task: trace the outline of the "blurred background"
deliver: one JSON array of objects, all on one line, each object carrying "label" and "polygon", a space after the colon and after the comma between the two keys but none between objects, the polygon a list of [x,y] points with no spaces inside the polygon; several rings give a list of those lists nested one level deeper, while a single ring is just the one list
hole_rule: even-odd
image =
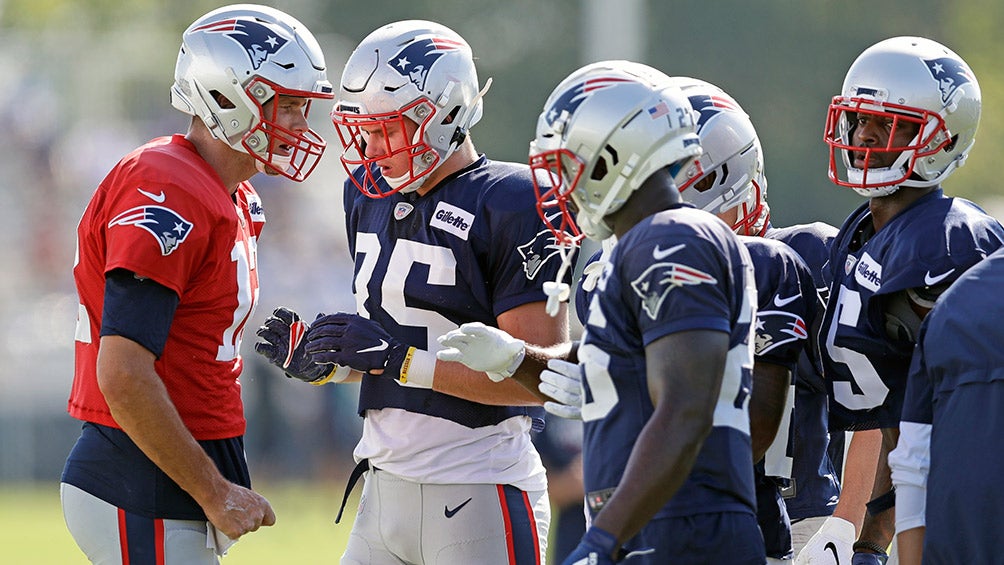
[{"label": "blurred background", "polygon": [[[886,1],[684,0],[292,0],[264,2],[286,11],[310,26],[325,52],[331,81],[336,84],[353,45],[378,26],[399,19],[433,19],[455,29],[473,45],[481,80],[495,78],[485,101],[485,117],[472,133],[477,147],[494,159],[524,162],[541,105],[557,82],[583,63],[622,57],[648,63],[669,74],[700,77],[729,91],[753,118],[766,151],[770,203],[775,226],[821,221],[838,225],[862,199],[828,183],[822,133],[827,104],[838,93],[845,71],[863,48],[894,35],[923,35],[942,42],[966,58],[983,86],[983,122],[969,163],[949,180],[945,191],[975,200],[997,216],[1004,188],[995,165],[1004,145],[1001,91],[1004,72],[995,57],[1004,51],[1004,3],[988,0],[948,3],[929,0]],[[0,352],[0,481],[57,481],[66,455],[80,428],[64,411],[71,381],[76,300],[72,278],[75,225],[94,188],[121,156],[153,137],[186,130],[188,118],[170,107],[169,92],[181,33],[194,19],[224,3],[199,0],[0,0],[0,242]],[[258,175],[253,181],[264,199],[268,223],[260,245],[261,301],[242,348],[247,363],[243,386],[249,422],[247,450],[255,478],[333,478],[347,473],[362,421],[355,415],[355,386],[312,387],[286,379],[252,352],[253,330],[278,304],[291,307],[310,320],[316,312],[354,309],[340,200],[344,175],[332,146],[313,176],[300,186]],[[337,137],[327,117],[329,108],[316,107],[310,121],[336,147]]]}]

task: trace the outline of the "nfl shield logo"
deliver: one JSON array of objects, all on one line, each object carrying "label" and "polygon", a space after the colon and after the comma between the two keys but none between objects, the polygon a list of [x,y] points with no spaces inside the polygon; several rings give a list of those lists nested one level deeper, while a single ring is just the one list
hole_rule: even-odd
[{"label": "nfl shield logo", "polygon": [[404,202],[399,202],[395,207],[394,212],[394,216],[395,220],[402,220],[410,214],[414,208],[414,206],[408,203]]}]

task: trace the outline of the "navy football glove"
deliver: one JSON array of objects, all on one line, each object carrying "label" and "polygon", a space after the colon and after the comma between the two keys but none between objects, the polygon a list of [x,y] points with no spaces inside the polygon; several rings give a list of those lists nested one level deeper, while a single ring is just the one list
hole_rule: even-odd
[{"label": "navy football glove", "polygon": [[317,364],[305,350],[304,336],[308,328],[307,324],[301,320],[296,313],[280,306],[273,313],[256,332],[261,339],[255,345],[255,351],[267,358],[269,362],[284,370],[287,377],[293,378],[312,383],[324,380],[335,368],[328,364]]},{"label": "navy football glove", "polygon": [[884,553],[868,553],[858,552],[853,554],[851,565],[885,565],[888,559],[888,555]]},{"label": "navy football glove", "polygon": [[306,333],[306,351],[317,363],[332,363],[348,367],[364,373],[383,370],[382,375],[400,380],[402,367],[410,347],[394,338],[376,322],[356,314],[338,313],[319,317]]}]

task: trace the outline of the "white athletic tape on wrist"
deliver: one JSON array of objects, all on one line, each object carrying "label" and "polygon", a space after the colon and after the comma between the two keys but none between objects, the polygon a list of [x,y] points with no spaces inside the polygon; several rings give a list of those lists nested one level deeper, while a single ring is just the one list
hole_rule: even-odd
[{"label": "white athletic tape on wrist", "polygon": [[398,382],[403,386],[429,389],[433,388],[433,384],[436,362],[436,354],[425,350],[420,350],[414,347],[410,347],[402,364]]}]

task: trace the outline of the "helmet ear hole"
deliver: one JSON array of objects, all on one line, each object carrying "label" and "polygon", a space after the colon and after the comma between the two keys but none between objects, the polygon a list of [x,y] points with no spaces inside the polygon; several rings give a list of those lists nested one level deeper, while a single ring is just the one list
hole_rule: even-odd
[{"label": "helmet ear hole", "polygon": [[460,110],[460,106],[458,105],[453,108],[444,118],[441,123],[443,125],[447,125],[452,124],[455,120]]},{"label": "helmet ear hole", "polygon": [[237,106],[231,101],[223,94],[216,90],[212,90],[210,93],[214,99],[221,109],[233,109]]},{"label": "helmet ear hole", "polygon": [[606,158],[600,156],[597,160],[596,164],[593,169],[590,178],[591,180],[600,181],[605,178],[609,170],[607,164]]},{"label": "helmet ear hole", "polygon": [[959,138],[958,134],[957,134],[953,136],[952,135],[950,143],[947,144],[944,149],[945,152],[949,152],[953,151],[957,143]]}]

